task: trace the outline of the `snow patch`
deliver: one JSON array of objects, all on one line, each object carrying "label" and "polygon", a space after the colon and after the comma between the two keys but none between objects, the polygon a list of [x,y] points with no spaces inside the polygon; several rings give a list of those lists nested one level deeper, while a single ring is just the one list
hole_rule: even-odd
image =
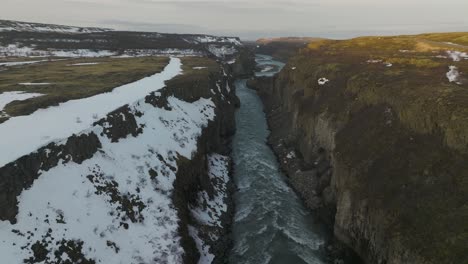
[{"label": "snow patch", "polygon": [[87,63],[79,63],[66,65],[69,66],[82,66],[93,65],[97,65],[101,63],[98,62],[91,62]]},{"label": "snow patch", "polygon": [[448,56],[454,61],[461,61],[463,59],[468,59],[468,54],[466,52],[452,51],[447,51]]},{"label": "snow patch", "polygon": [[27,82],[23,83],[18,83],[18,85],[29,86],[38,86],[51,85],[51,83],[34,83]]},{"label": "snow patch", "polygon": [[461,85],[462,83],[460,79],[460,72],[459,72],[457,67],[455,66],[449,66],[449,72],[446,73],[446,76],[450,83],[451,82],[455,82],[457,84]]},{"label": "snow patch", "polygon": [[296,157],[296,153],[293,151],[292,151],[288,153],[286,157],[288,159],[292,159]]},{"label": "snow patch", "polygon": [[320,85],[324,85],[330,81],[326,78],[322,77],[323,78],[318,79],[318,84]]}]

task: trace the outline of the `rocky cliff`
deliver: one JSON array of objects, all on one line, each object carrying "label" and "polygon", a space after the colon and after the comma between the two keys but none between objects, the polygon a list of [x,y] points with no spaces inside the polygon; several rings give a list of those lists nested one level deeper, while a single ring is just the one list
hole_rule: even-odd
[{"label": "rocky cliff", "polygon": [[468,84],[463,73],[468,70],[466,33],[454,33],[413,36],[362,38],[343,41],[321,41],[312,43],[291,59],[280,74],[273,78],[260,78],[249,82],[250,86],[258,90],[264,102],[272,132],[270,142],[280,158],[284,170],[288,172],[291,183],[301,195],[308,206],[318,212],[321,217],[333,227],[336,237],[353,249],[368,263],[468,263],[468,203],[468,107]]},{"label": "rocky cliff", "polygon": [[[229,230],[232,206],[230,201],[231,185],[230,179],[229,140],[235,130],[234,110],[239,103],[234,90],[231,68],[206,58],[182,58],[183,74],[167,81],[165,87],[132,104],[126,105],[110,113],[104,118],[95,122],[92,127],[66,139],[55,141],[0,168],[0,231],[2,235],[0,254],[8,263],[197,263],[199,259],[222,263],[229,244],[226,234]],[[239,60],[231,66],[242,69],[243,60]]]}]

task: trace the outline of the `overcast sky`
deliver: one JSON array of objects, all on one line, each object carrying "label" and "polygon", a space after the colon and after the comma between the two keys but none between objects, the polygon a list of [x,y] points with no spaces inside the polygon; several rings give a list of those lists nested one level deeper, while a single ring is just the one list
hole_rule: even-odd
[{"label": "overcast sky", "polygon": [[240,36],[245,39],[255,39],[261,37],[286,36],[311,36],[341,38],[346,38],[359,35],[396,34],[443,31],[468,31],[468,0],[288,0],[119,0],[0,0],[0,18],[24,21],[89,26],[102,26],[125,30],[136,30],[183,33],[204,33]]}]

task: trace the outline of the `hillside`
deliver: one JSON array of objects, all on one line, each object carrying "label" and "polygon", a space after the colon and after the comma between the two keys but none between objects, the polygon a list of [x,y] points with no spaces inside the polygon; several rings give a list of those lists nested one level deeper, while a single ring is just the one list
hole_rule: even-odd
[{"label": "hillside", "polygon": [[4,263],[196,263],[203,261],[222,264],[229,247],[228,233],[232,213],[229,141],[235,130],[234,112],[238,104],[233,81],[235,77],[250,74],[253,68],[249,53],[236,38],[195,35],[177,35],[139,32],[121,32],[96,29],[2,21],[0,35],[0,184],[0,253]]},{"label": "hillside", "polygon": [[258,78],[249,85],[258,89],[265,103],[272,132],[270,143],[280,157],[283,168],[288,174],[292,184],[310,208],[318,212],[333,228],[337,238],[352,248],[368,263],[468,263],[467,245],[468,197],[468,82],[466,74],[468,70],[468,33],[448,33],[387,37],[362,37],[343,41],[323,40],[310,43],[290,59],[280,74],[273,78]]},{"label": "hillside", "polygon": [[222,37],[206,35],[176,34],[169,34],[150,32],[126,32],[95,28],[84,28],[21,22],[0,20],[0,57],[98,57],[119,56],[123,57],[134,56],[173,55],[209,56],[222,59],[232,58],[239,50],[242,44],[238,38],[232,37]]},{"label": "hillside", "polygon": [[13,31],[18,32],[44,32],[67,33],[73,34],[86,33],[96,33],[100,32],[111,31],[111,29],[104,28],[90,27],[79,27],[60,25],[49,24],[35,23],[31,23],[18,21],[4,20],[0,20],[0,32],[9,32]]}]

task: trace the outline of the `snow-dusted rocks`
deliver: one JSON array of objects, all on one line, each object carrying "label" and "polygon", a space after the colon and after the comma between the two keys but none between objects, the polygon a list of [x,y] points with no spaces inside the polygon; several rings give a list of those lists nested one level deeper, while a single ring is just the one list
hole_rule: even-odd
[{"label": "snow-dusted rocks", "polygon": [[208,167],[210,180],[212,181],[214,188],[214,195],[211,199],[206,191],[200,192],[198,195],[198,203],[199,207],[192,208],[191,211],[198,223],[202,225],[215,226],[221,227],[221,215],[227,211],[227,206],[225,200],[228,194],[227,189],[227,185],[230,179],[229,176],[229,158],[218,154],[211,154],[208,158]]},{"label": "snow-dusted rocks", "polygon": [[228,43],[239,46],[243,44],[236,38],[232,37],[225,37],[207,36],[199,36],[195,38],[195,41],[199,43]]},{"label": "snow-dusted rocks", "polygon": [[464,59],[468,59],[468,53],[464,52],[454,51],[447,51],[448,56],[454,61],[460,61]]},{"label": "snow-dusted rocks", "polygon": [[320,86],[324,85],[330,81],[326,78],[323,77],[318,79],[318,83]]},{"label": "snow-dusted rocks", "polygon": [[[189,226],[189,233],[194,239],[201,257],[198,263],[203,264],[211,264],[215,256],[210,251],[210,246],[217,242],[220,237],[220,230],[224,228],[221,220],[224,214],[227,213],[228,185],[230,181],[229,172],[229,157],[217,154],[212,154],[208,156],[208,172],[210,180],[214,189],[214,194],[211,198],[206,191],[199,192],[198,195],[197,207],[192,207],[191,212],[197,222],[197,226]],[[209,239],[203,240],[200,237],[199,230],[205,230],[203,235]]]}]

